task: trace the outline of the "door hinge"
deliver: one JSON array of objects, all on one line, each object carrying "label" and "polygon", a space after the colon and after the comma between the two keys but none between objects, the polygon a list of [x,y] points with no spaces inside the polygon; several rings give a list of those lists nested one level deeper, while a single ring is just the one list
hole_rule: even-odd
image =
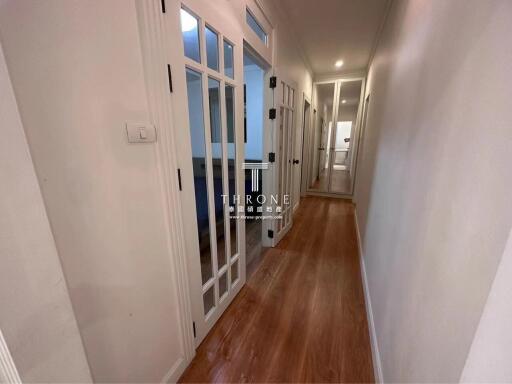
[{"label": "door hinge", "polygon": [[270,79],[269,83],[269,87],[272,89],[276,88],[277,84],[277,80],[276,76],[271,76]]},{"label": "door hinge", "polygon": [[275,108],[271,108],[270,110],[269,108],[269,119],[271,119],[272,120],[276,118],[276,110]]},{"label": "door hinge", "polygon": [[268,160],[270,163],[274,163],[275,161],[275,153],[273,152],[269,152],[268,156]]},{"label": "door hinge", "polygon": [[178,177],[178,182],[179,190],[182,191],[182,186],[181,175],[181,171],[178,167],[177,171]]},{"label": "door hinge", "polygon": [[169,85],[169,89],[171,93],[173,92],[173,88],[172,75],[171,68],[170,64],[167,64],[168,79]]},{"label": "door hinge", "polygon": [[196,328],[194,320],[192,325],[193,329],[193,335],[195,339],[196,336]]},{"label": "door hinge", "polygon": [[165,0],[161,0],[161,5],[162,13],[166,13],[166,7]]},{"label": "door hinge", "polygon": [[274,238],[274,231],[272,230],[268,230],[268,237],[270,238]]}]

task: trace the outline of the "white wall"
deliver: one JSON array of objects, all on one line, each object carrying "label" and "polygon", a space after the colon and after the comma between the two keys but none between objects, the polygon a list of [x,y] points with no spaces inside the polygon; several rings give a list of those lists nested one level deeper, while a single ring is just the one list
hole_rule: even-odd
[{"label": "white wall", "polygon": [[[155,144],[128,144],[124,125],[126,121],[147,121],[148,113],[140,44],[134,1],[118,0],[49,0],[42,2],[23,0],[3,0],[0,4],[0,34],[19,107],[57,247],[68,283],[70,295],[95,382],[159,382],[183,357],[179,324],[175,277],[171,271],[171,255],[168,248],[163,199],[157,165]],[[52,302],[40,301],[43,311],[60,310]],[[50,328],[54,320],[44,318],[43,313],[36,318]],[[63,286],[56,274],[47,280]],[[20,334],[26,343],[38,336]],[[59,335],[72,335],[72,331],[60,328]],[[26,352],[13,350],[15,357]],[[40,285],[33,284],[32,290],[42,289]],[[59,314],[55,313],[62,323],[66,323]],[[23,268],[38,268],[29,264]]]},{"label": "white wall", "polygon": [[90,382],[91,378],[84,351],[52,234],[26,140],[4,58],[2,47],[0,45],[0,121],[2,136],[0,145],[0,327],[23,382]]},{"label": "white wall", "polygon": [[453,382],[459,379],[512,224],[510,161],[512,113],[509,102],[512,98],[512,80],[510,73],[512,50],[507,49],[512,31],[512,2],[505,0],[482,1],[478,0],[425,1],[395,1],[369,73],[370,108],[357,176],[356,201],[373,312],[385,381],[433,381]]},{"label": "white wall", "polygon": [[512,364],[509,363],[512,350],[512,330],[510,326],[512,322],[512,282],[510,278],[512,274],[512,231],[511,231],[494,281],[470,350],[465,365],[461,379],[462,382],[501,383],[512,383]]}]

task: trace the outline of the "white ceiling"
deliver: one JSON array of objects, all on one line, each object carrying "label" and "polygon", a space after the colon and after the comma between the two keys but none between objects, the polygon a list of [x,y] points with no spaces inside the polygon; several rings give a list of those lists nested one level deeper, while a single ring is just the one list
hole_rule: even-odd
[{"label": "white ceiling", "polygon": [[[388,0],[274,0],[279,5],[286,16],[288,16],[300,44],[311,65],[315,75],[319,75],[336,72],[353,72],[366,68],[374,45],[375,40],[387,8]],[[340,59],[344,61],[343,67],[339,70],[335,68],[334,63]]]}]

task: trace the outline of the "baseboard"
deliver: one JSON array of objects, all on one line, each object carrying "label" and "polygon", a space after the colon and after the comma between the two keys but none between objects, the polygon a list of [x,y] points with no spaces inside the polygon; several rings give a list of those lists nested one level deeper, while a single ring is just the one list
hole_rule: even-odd
[{"label": "baseboard", "polygon": [[176,362],[167,373],[161,381],[163,383],[177,383],[183,373],[188,366],[188,364],[187,360],[183,357],[176,361]]},{"label": "baseboard", "polygon": [[0,329],[0,383],[13,384],[22,384],[21,380],[15,365],[4,338],[2,333]]},{"label": "baseboard", "polygon": [[383,378],[381,360],[379,350],[378,343],[374,321],[370,295],[364,259],[363,254],[363,250],[356,210],[354,212],[356,230],[359,254],[361,273],[365,298],[365,301],[370,337],[373,364],[375,380],[379,384],[384,382]]}]

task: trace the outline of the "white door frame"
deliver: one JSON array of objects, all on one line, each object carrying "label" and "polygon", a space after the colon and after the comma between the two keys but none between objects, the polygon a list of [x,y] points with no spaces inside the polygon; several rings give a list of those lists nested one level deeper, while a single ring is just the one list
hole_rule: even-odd
[{"label": "white door frame", "polygon": [[[300,191],[300,196],[306,196],[308,179],[308,173],[304,174],[304,170],[308,170],[309,155],[304,153],[304,149],[308,147],[306,145],[308,138],[309,132],[316,122],[315,123],[316,112],[316,108],[313,108],[312,100],[303,91],[301,115],[302,121],[302,147],[300,163],[301,175]],[[309,118],[307,122],[304,113],[306,103],[310,104],[309,105]]]},{"label": "white door frame", "polygon": [[171,128],[174,127],[173,118],[177,109],[173,103],[176,98],[169,91],[167,69],[169,53],[168,32],[164,23],[164,15],[159,1],[148,0],[135,2],[140,33],[142,54],[148,104],[151,120],[158,129],[157,152],[157,162],[162,188],[162,197],[165,204],[165,213],[170,262],[173,274],[176,278],[175,287],[178,305],[179,319],[177,326],[179,330],[181,349],[181,357],[161,381],[177,381],[192,359],[195,354],[195,349],[193,333],[189,284],[189,279],[183,228],[183,220],[181,208],[183,201],[183,195],[179,193],[179,182],[177,172],[179,165],[176,150],[176,130]]}]

